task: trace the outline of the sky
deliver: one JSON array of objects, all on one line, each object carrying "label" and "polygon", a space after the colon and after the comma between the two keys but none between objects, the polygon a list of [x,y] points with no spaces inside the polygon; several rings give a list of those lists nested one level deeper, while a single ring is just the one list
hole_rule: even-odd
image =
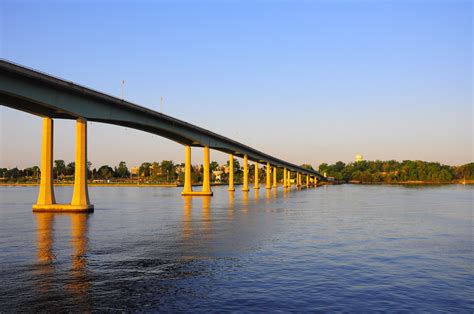
[{"label": "sky", "polygon": [[[164,113],[221,134],[275,156],[296,164],[309,163],[315,167],[324,162],[352,162],[357,153],[369,160],[424,160],[456,165],[473,162],[472,7],[472,2],[456,0],[344,1],[109,1],[46,1],[0,0],[0,57],[115,96],[121,96],[121,81],[125,80],[124,99]],[[131,167],[145,161],[184,160],[184,147],[159,136],[121,127],[88,122],[88,158],[96,168],[106,164],[114,166],[123,160]],[[25,167],[40,164],[42,118],[0,105],[0,167]],[[55,120],[54,159],[74,160],[74,121]],[[210,159],[224,162],[229,156],[212,150]],[[202,162],[202,149],[194,148],[192,163]]]}]

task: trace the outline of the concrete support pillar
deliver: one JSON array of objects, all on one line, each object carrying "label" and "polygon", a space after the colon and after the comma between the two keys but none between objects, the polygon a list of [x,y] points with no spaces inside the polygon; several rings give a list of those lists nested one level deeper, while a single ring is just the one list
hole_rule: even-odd
[{"label": "concrete support pillar", "polygon": [[267,162],[266,167],[266,189],[271,189],[271,166],[269,162]]},{"label": "concrete support pillar", "polygon": [[273,188],[277,188],[277,167],[273,167]]},{"label": "concrete support pillar", "polygon": [[228,190],[231,191],[235,191],[234,184],[234,161],[233,156],[231,153],[229,156],[229,185]]},{"label": "concrete support pillar", "polygon": [[259,189],[259,183],[258,166],[258,162],[255,162],[255,166],[254,179],[254,189]]},{"label": "concrete support pillar", "polygon": [[306,187],[309,188],[310,184],[310,178],[309,174],[306,174]]},{"label": "concrete support pillar", "polygon": [[55,204],[55,199],[53,185],[53,143],[54,123],[51,118],[43,118],[42,142],[41,171],[39,193],[37,201],[37,205],[48,205]]},{"label": "concrete support pillar", "polygon": [[318,180],[316,176],[315,175],[314,182],[315,188],[317,186]]},{"label": "concrete support pillar", "polygon": [[288,182],[288,186],[290,189],[292,184],[291,179],[291,171],[288,171],[288,177],[287,175]]},{"label": "concrete support pillar", "polygon": [[188,144],[185,147],[185,166],[184,173],[185,171],[184,178],[184,184],[182,194],[187,194],[192,192],[191,171],[191,148]]},{"label": "concrete support pillar", "polygon": [[301,187],[301,173],[297,172],[297,177],[296,175],[297,181],[297,186],[300,187]]},{"label": "concrete support pillar", "polygon": [[74,190],[72,199],[71,204],[74,208],[77,206],[79,210],[93,209],[93,205],[90,204],[88,192],[87,181],[87,171],[88,173],[87,164],[87,122],[84,118],[79,118],[76,122],[76,144],[75,173]]},{"label": "concrete support pillar", "polygon": [[202,194],[208,195],[212,195],[212,193],[210,185],[210,150],[208,146],[205,146],[203,150],[204,155],[203,158],[203,179]]},{"label": "concrete support pillar", "polygon": [[285,189],[288,185],[287,184],[287,170],[285,167],[283,170],[283,186]]},{"label": "concrete support pillar", "polygon": [[248,159],[247,155],[244,155],[244,165],[243,182],[243,186],[242,190],[245,191],[249,191],[248,182]]}]

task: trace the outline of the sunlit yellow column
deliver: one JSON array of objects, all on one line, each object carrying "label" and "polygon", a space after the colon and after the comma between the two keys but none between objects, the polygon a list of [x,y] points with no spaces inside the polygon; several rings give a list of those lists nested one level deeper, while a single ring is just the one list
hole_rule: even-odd
[{"label": "sunlit yellow column", "polygon": [[75,173],[74,190],[71,205],[79,210],[93,210],[94,206],[90,204],[89,199],[87,183],[87,122],[84,118],[79,118],[76,122],[76,148],[75,169]]},{"label": "sunlit yellow column", "polygon": [[184,195],[188,193],[192,192],[191,167],[191,148],[188,144],[185,147],[185,165],[184,184],[182,194]]},{"label": "sunlit yellow column", "polygon": [[202,194],[207,195],[212,195],[212,193],[210,185],[210,150],[208,146],[205,146],[203,150],[204,154],[203,163],[203,171],[204,171],[203,175],[203,179]]},{"label": "sunlit yellow column", "polygon": [[287,170],[285,167],[283,170],[283,186],[285,189],[288,185],[287,184]]},{"label": "sunlit yellow column", "polygon": [[287,185],[290,189],[292,184],[291,181],[291,172],[292,171],[288,170],[287,179],[288,184]]},{"label": "sunlit yellow column", "polygon": [[229,156],[229,185],[228,190],[231,191],[235,191],[234,186],[234,161],[233,156],[231,153]]},{"label": "sunlit yellow column", "polygon": [[254,179],[254,189],[259,189],[259,185],[258,168],[258,162],[255,162],[255,166]]},{"label": "sunlit yellow column", "polygon": [[301,173],[297,172],[297,177],[296,175],[297,181],[297,186],[300,187],[301,187]]},{"label": "sunlit yellow column", "polygon": [[318,180],[316,176],[315,175],[314,182],[315,188],[317,186]]},{"label": "sunlit yellow column", "polygon": [[273,188],[277,188],[277,167],[273,167]]},{"label": "sunlit yellow column", "polygon": [[266,189],[271,189],[271,167],[269,162],[267,162],[266,167]]},{"label": "sunlit yellow column", "polygon": [[310,178],[309,174],[306,174],[306,187],[308,188],[310,185]]},{"label": "sunlit yellow column", "polygon": [[244,165],[243,182],[243,186],[242,190],[245,191],[249,191],[248,182],[248,159],[247,155],[244,155]]},{"label": "sunlit yellow column", "polygon": [[43,118],[42,141],[41,172],[40,182],[39,193],[37,201],[37,205],[48,205],[55,204],[55,199],[53,185],[53,175],[52,171],[53,167],[53,143],[54,123],[51,118]]}]

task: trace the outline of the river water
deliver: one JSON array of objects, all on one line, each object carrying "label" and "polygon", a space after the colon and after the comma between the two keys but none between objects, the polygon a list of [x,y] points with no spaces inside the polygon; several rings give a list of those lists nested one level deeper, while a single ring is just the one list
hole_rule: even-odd
[{"label": "river water", "polygon": [[[339,185],[288,191],[255,191],[229,193],[225,187],[214,187],[214,197],[182,198],[179,188],[125,187],[90,187],[90,196],[97,209],[93,214],[35,214],[30,210],[37,197],[37,187],[0,187],[0,311],[78,311],[105,310],[220,311],[446,311],[469,312],[474,311],[473,187],[456,185],[427,187]],[[72,187],[55,187],[56,199],[63,202],[70,200]]]}]

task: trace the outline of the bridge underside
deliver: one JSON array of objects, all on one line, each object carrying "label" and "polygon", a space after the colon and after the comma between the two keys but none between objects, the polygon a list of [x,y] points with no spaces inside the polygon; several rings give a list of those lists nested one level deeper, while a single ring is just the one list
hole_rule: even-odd
[{"label": "bridge underside", "polygon": [[241,157],[247,156],[249,160],[261,163],[269,163],[274,166],[324,179],[318,172],[300,167],[269,155],[215,133],[177,119],[108,95],[35,71],[4,61],[0,61],[0,104],[9,107],[43,117],[62,119],[76,119],[81,118],[92,121],[116,125],[140,130],[161,136],[184,145],[206,147]]}]

